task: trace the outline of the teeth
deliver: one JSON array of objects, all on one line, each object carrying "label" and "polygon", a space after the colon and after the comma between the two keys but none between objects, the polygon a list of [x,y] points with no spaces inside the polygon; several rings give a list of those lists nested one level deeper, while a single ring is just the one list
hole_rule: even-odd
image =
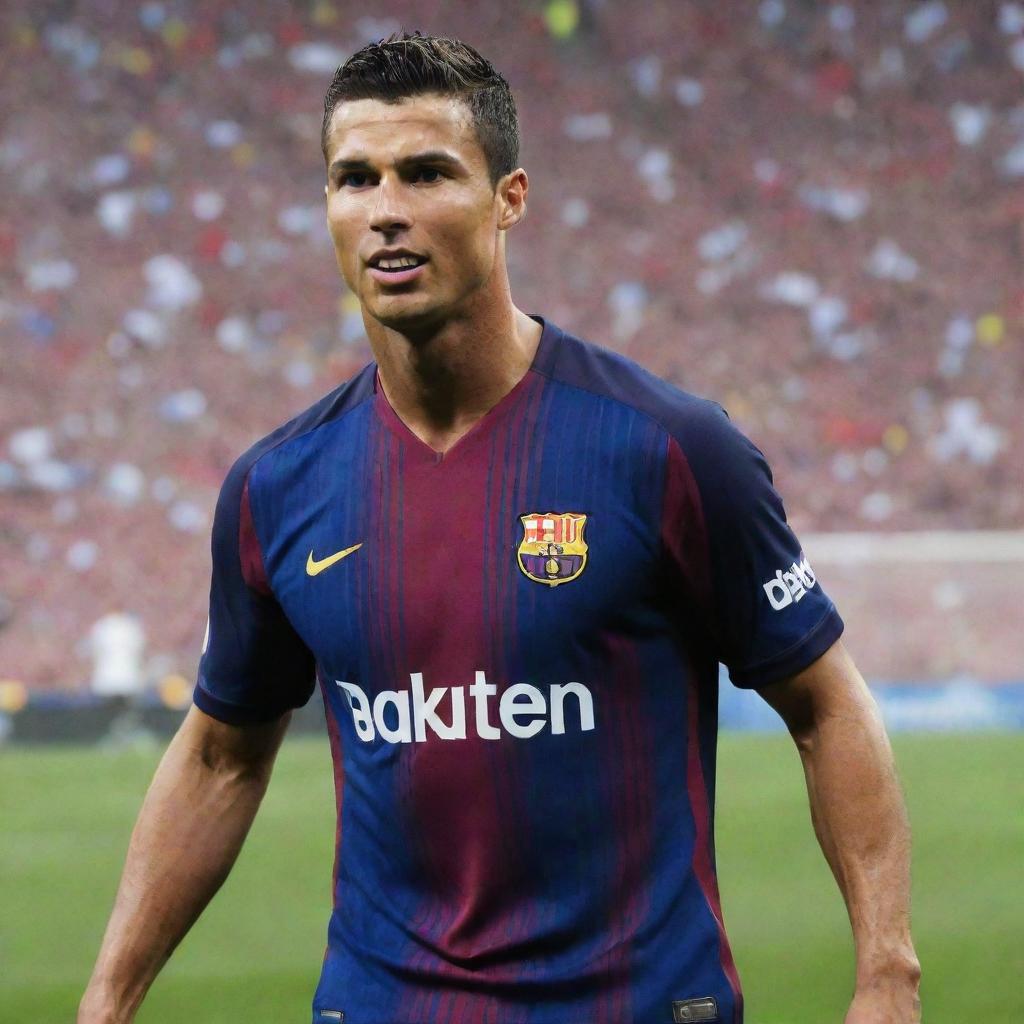
[{"label": "teeth", "polygon": [[398,269],[417,266],[420,262],[416,257],[406,256],[390,259],[383,259],[378,262],[378,267],[382,269]]}]

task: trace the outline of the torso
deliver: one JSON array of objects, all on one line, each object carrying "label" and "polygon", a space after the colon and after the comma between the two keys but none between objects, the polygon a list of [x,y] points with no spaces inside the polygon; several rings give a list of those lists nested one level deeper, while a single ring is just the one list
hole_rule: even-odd
[{"label": "torso", "polygon": [[[391,1020],[426,1021],[431,994],[449,989],[470,1007],[473,990],[536,992],[526,1003],[549,1007],[521,1020],[633,1019],[619,1012],[665,1007],[666,983],[677,998],[713,993],[722,1005],[734,998],[720,953],[713,878],[693,875],[693,843],[707,843],[711,782],[691,744],[712,742],[717,662],[673,599],[661,543],[667,433],[655,419],[619,400],[559,380],[552,373],[554,330],[549,328],[533,370],[443,457],[413,435],[391,409],[375,380],[362,380],[363,395],[342,416],[274,449],[254,466],[248,487],[269,587],[315,659],[331,727],[341,795],[340,853],[331,939],[316,1006],[345,1009],[354,1022],[372,1005]],[[306,568],[354,546],[360,546],[312,576]],[[576,978],[573,996],[558,996],[560,978]],[[548,1017],[558,1005],[577,1016]]]}]

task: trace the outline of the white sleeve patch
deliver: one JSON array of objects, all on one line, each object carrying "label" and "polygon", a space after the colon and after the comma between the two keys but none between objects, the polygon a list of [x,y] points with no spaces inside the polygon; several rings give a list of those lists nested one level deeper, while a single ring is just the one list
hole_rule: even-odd
[{"label": "white sleeve patch", "polygon": [[816,586],[816,577],[808,561],[801,551],[799,562],[795,562],[786,570],[777,570],[775,577],[762,585],[772,607],[778,611],[802,599],[806,592]]}]

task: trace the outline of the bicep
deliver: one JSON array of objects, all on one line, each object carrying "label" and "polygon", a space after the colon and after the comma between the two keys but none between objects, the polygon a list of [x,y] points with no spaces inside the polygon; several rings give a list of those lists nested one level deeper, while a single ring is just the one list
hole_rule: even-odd
[{"label": "bicep", "polygon": [[268,770],[272,765],[291,720],[291,711],[269,721],[243,724],[234,724],[219,720],[194,705],[189,710],[179,730],[178,742],[200,759],[205,766],[213,770]]},{"label": "bicep", "polygon": [[758,693],[780,716],[793,736],[798,739],[813,732],[824,719],[843,716],[858,716],[866,713],[875,716],[874,702],[863,678],[841,640],[837,640],[819,657],[800,672],[758,689]]}]

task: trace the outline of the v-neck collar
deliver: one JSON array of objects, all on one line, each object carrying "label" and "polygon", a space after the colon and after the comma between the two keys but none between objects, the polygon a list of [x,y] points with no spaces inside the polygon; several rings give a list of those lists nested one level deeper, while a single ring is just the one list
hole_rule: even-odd
[{"label": "v-neck collar", "polygon": [[464,434],[446,452],[438,452],[416,435],[392,407],[381,385],[378,366],[374,363],[374,407],[377,415],[388,429],[411,450],[436,464],[447,462],[467,448],[481,436],[486,436],[517,404],[535,372],[542,366],[547,365],[549,351],[554,342],[557,329],[551,322],[536,314],[529,314],[531,318],[542,325],[542,333],[533,360],[521,379]]}]

